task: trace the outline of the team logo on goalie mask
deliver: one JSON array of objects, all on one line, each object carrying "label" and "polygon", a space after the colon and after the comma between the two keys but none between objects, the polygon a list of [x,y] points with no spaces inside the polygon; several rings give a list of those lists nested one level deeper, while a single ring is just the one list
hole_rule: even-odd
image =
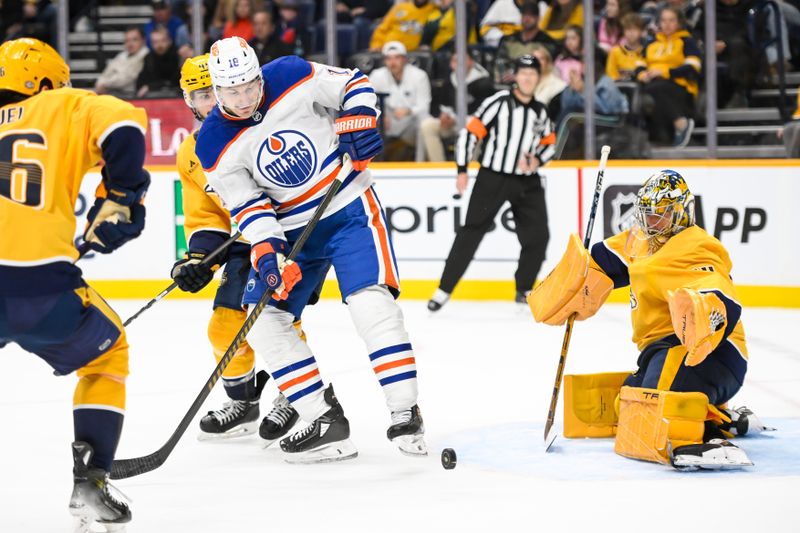
[{"label": "team logo on goalie mask", "polygon": [[262,144],[257,155],[257,166],[260,173],[266,180],[280,187],[297,187],[306,183],[315,175],[317,168],[317,153],[309,138],[305,135],[295,130],[282,130],[271,134]]}]

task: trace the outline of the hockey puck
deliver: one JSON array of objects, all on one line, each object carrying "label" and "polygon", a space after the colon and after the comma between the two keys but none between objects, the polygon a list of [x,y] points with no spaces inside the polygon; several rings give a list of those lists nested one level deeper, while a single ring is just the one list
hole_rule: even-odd
[{"label": "hockey puck", "polygon": [[441,457],[441,462],[444,469],[449,470],[456,468],[457,461],[456,452],[451,448],[446,448],[442,450]]},{"label": "hockey puck", "polygon": [[452,197],[455,200],[460,200],[462,197],[463,196],[459,193],[454,193]]}]

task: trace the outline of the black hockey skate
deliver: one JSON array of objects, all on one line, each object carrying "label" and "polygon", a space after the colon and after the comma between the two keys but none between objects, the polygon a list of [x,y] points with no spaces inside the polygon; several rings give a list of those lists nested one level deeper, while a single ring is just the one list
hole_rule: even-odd
[{"label": "black hockey skate", "polygon": [[314,421],[306,428],[280,441],[281,448],[285,454],[285,460],[290,463],[301,464],[339,461],[356,457],[358,453],[355,447],[349,439],[350,433],[349,423],[331,385],[324,391],[324,399],[331,408]]},{"label": "black hockey skate", "polygon": [[527,305],[527,298],[531,291],[516,291],[515,298],[515,303],[520,304]]},{"label": "black hockey skate", "polygon": [[418,405],[415,405],[409,409],[400,411],[392,412],[392,424],[387,431],[387,438],[391,441],[395,443],[403,454],[416,457],[425,456],[428,454],[427,448],[424,438],[424,425]]},{"label": "black hockey skate", "polygon": [[716,438],[701,444],[694,444],[679,446],[670,452],[670,461],[672,466],[679,470],[690,471],[701,469],[708,470],[733,469],[752,466],[753,464],[742,449],[723,439]]},{"label": "black hockey skate", "polygon": [[200,421],[201,433],[197,435],[199,441],[228,439],[247,436],[256,432],[257,424],[260,417],[259,400],[263,388],[269,378],[268,374],[262,370],[255,375],[255,387],[249,391],[248,400],[231,400],[223,405],[222,409],[208,412]]},{"label": "black hockey skate", "polygon": [[282,393],[280,393],[273,402],[273,408],[264,418],[261,423],[259,430],[260,437],[265,440],[265,448],[268,447],[276,441],[286,435],[291,428],[294,427],[299,419],[299,415]]},{"label": "black hockey skate", "polygon": [[437,288],[434,294],[429,301],[427,305],[428,310],[432,312],[439,311],[450,298],[450,294],[442,290]]},{"label": "black hockey skate", "polygon": [[89,464],[94,452],[91,446],[87,442],[77,441],[72,443],[74,465],[73,469],[74,485],[69,505],[70,513],[76,518],[75,533],[88,533],[94,523],[101,525],[108,532],[115,531],[119,532],[124,530],[126,523],[130,522],[132,515],[126,502],[112,494],[111,489],[119,494],[108,481],[108,473],[100,468],[94,467]]}]

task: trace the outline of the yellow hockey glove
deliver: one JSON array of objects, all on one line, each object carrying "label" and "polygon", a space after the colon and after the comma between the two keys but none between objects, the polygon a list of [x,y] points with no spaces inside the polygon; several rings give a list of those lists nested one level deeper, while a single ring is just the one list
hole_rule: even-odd
[{"label": "yellow hockey glove", "polygon": [[721,342],[724,335],[727,318],[725,305],[715,293],[700,293],[695,290],[686,288],[681,288],[675,291],[668,291],[668,301],[672,324],[675,332],[683,345],[687,348],[686,366],[694,366],[700,364]]}]

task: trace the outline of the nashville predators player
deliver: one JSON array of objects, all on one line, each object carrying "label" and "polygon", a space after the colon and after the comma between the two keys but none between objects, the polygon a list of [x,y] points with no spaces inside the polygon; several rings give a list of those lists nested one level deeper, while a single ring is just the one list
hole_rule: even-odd
[{"label": "nashville predators player", "polygon": [[69,508],[79,519],[79,527],[89,528],[95,520],[112,528],[131,520],[129,505],[109,492],[108,476],[121,433],[125,404],[125,382],[128,371],[128,344],[120,318],[84,280],[76,261],[79,255],[73,244],[76,221],[74,210],[84,173],[103,159],[104,163],[97,199],[89,212],[84,238],[88,248],[107,254],[142,233],[146,213],[142,201],[150,179],[144,168],[146,112],[113,97],[70,88],[68,66],[53,48],[35,39],[21,38],[0,45],[0,347],[12,341],[46,361],[59,376],[76,372],[79,379],[73,399],[74,436],[74,486]]},{"label": "nashville predators player", "polygon": [[[208,334],[217,362],[221,359],[246,319],[241,303],[250,268],[250,244],[243,240],[234,243],[210,265],[200,263],[206,256],[221,246],[231,236],[231,216],[208,186],[205,175],[195,153],[196,131],[182,142],[177,155],[177,165],[181,183],[186,237],[189,250],[184,258],[176,262],[170,275],[183,291],[198,292],[212,280],[215,270],[221,265],[225,265],[221,281],[214,300],[213,311],[208,327]],[[268,377],[265,371],[255,372],[254,352],[246,341],[223,373],[222,381],[229,400],[222,409],[211,411],[201,419],[199,439],[204,440],[245,436],[254,432],[259,418],[259,397]],[[217,104],[208,69],[208,54],[187,59],[182,67],[180,82],[185,101],[198,120],[202,122]],[[285,435],[298,421],[298,413],[280,393],[273,403],[274,407],[263,420],[258,433],[269,445]],[[298,320],[294,327],[301,328]]]},{"label": "nashville predators player", "polygon": [[650,177],[638,193],[635,204],[635,222],[632,228],[594,245],[589,254],[576,235],[571,236],[565,255],[553,271],[528,298],[535,320],[553,325],[563,324],[573,312],[580,321],[595,314],[613,288],[629,286],[632,312],[633,340],[640,351],[636,373],[598,374],[565,382],[565,436],[616,436],[615,451],[623,456],[671,464],[682,469],[739,467],[752,465],[744,452],[725,438],[735,433],[754,432],[764,428],[748,409],[726,412],[723,407],[741,387],[747,370],[748,355],[741,318],[741,310],[731,277],[732,260],[720,242],[694,223],[694,198],[681,174],[666,169]]}]

